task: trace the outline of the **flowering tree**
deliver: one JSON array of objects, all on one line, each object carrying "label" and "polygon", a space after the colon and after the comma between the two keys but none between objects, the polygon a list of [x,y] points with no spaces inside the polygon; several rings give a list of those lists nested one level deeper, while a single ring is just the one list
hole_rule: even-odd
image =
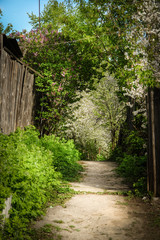
[{"label": "flowering tree", "polygon": [[93,93],[92,95],[92,99],[95,104],[97,107],[97,111],[96,113],[98,117],[99,121],[101,121],[101,125],[105,127],[110,134],[111,144],[111,149],[113,150],[116,146],[120,129],[121,126],[125,119],[125,104],[124,102],[120,102],[117,93],[119,89],[116,79],[108,74],[108,72],[105,72],[103,77],[98,84],[96,89]]},{"label": "flowering tree", "polygon": [[[135,92],[141,84],[142,80],[148,78],[148,69],[144,70],[144,66],[140,66],[142,52],[141,47],[137,48],[139,35],[133,40],[133,36],[132,32],[134,28],[136,20],[129,15],[135,13],[137,6],[127,5],[125,0],[122,4],[114,0],[111,5],[109,1],[99,1],[97,6],[97,1],[89,1],[87,4],[84,0],[82,5],[77,5],[74,13],[72,6],[66,10],[66,6],[64,3],[60,4],[56,1],[50,0],[42,14],[42,25],[44,29],[40,31],[32,31],[27,35],[22,35],[23,41],[27,42],[26,46],[30,45],[29,50],[25,56],[26,61],[48,78],[50,78],[44,95],[43,89],[46,84],[46,80],[38,78],[38,91],[43,92],[43,96],[40,103],[41,107],[39,110],[40,120],[40,125],[47,127],[48,132],[57,128],[56,125],[64,114],[68,102],[72,102],[76,90],[82,90],[87,87],[91,87],[93,82],[92,79],[93,74],[97,76],[100,81],[102,74],[96,71],[103,59],[106,63],[102,65],[103,70],[107,67],[108,71],[112,73],[114,71],[116,77],[121,91],[121,97],[123,101],[127,101],[129,106],[131,104],[130,100],[135,102]],[[34,27],[39,20],[33,13],[30,17]],[[128,93],[131,95],[131,88],[133,92],[131,99]],[[50,111],[46,102],[51,106]],[[59,12],[57,16],[54,11]],[[46,91],[50,88],[50,93]],[[134,109],[135,113],[139,109]],[[53,31],[54,28],[58,30]],[[103,35],[104,32],[108,34]],[[68,31],[70,36],[67,35]],[[82,36],[84,39],[81,41]],[[43,103],[45,101],[45,107]]]},{"label": "flowering tree", "polygon": [[37,119],[37,124],[40,128],[42,134],[51,132],[55,131],[60,120],[62,116],[62,112],[65,110],[66,102],[67,97],[70,99],[74,93],[76,86],[75,82],[76,82],[78,78],[78,74],[76,61],[73,53],[74,51],[74,47],[71,47],[66,44],[60,44],[65,41],[69,40],[63,36],[62,33],[46,28],[48,29],[37,30],[33,30],[28,33],[16,33],[20,39],[20,45],[24,53],[24,60],[33,68],[44,77],[37,77],[36,80],[37,104],[37,114],[36,121]]},{"label": "flowering tree", "polygon": [[143,2],[139,5],[138,10],[134,17],[136,17],[139,23],[140,28],[139,29],[139,34],[145,34],[145,39],[144,37],[142,43],[145,48],[144,48],[147,55],[148,63],[149,63],[154,74],[155,79],[159,80],[160,75],[159,74],[160,70],[159,63],[160,63],[159,50],[160,44],[159,46],[160,38],[159,30],[160,28],[160,23],[159,19],[160,11],[160,5],[159,1],[155,0],[151,1],[152,0],[149,0],[145,1],[141,1]]},{"label": "flowering tree", "polygon": [[83,92],[78,94],[77,97],[82,97],[79,101],[74,103],[70,105],[70,118],[66,119],[65,127],[67,128],[66,133],[67,136],[74,139],[78,146],[90,155],[90,159],[95,159],[98,153],[102,153],[105,157],[109,156],[110,150],[113,150],[116,145],[121,124],[125,121],[125,104],[120,102],[116,93],[118,90],[118,86],[115,79],[107,73],[105,73],[103,78],[97,83],[94,84],[96,89],[89,92]]},{"label": "flowering tree", "polygon": [[69,111],[70,113],[66,120],[64,124],[65,129],[65,135],[70,138],[74,139],[75,142],[78,148],[80,148],[84,158],[88,158],[90,160],[96,160],[97,158],[97,154],[102,154],[100,155],[108,156],[110,148],[110,134],[108,130],[103,126],[102,121],[99,120],[97,115],[96,112],[98,111],[97,107],[92,100],[92,96],[93,92],[88,92],[88,93],[84,91],[80,93],[77,93],[77,97],[81,99],[70,105],[70,109]]},{"label": "flowering tree", "polygon": [[82,90],[92,85],[91,81],[89,81],[93,71],[92,67],[100,60],[95,61],[94,57],[89,54],[87,55],[84,51],[79,52],[79,43],[75,42],[68,36],[66,36],[61,32],[53,30],[51,24],[46,27],[47,28],[32,30],[28,33],[24,31],[23,33],[16,33],[16,37],[19,38],[19,44],[24,54],[23,60],[36,71],[40,73],[42,77],[37,77],[36,80],[37,104],[37,115],[36,120],[42,134],[47,133],[55,132],[59,125],[65,114],[68,103],[73,101],[73,98],[77,90]]}]

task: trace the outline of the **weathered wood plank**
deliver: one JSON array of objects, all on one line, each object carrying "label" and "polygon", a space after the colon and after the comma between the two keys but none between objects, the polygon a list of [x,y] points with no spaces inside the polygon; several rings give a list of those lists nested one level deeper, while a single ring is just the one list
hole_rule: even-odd
[{"label": "weathered wood plank", "polygon": [[24,121],[24,119],[28,116],[24,116],[25,101],[24,103],[25,99],[24,101],[25,97],[24,98],[26,89],[26,84],[27,78],[26,80],[27,73],[26,69],[25,69],[23,77],[22,86],[21,94],[20,103],[19,111],[18,120],[18,125],[19,127],[23,127],[26,125],[23,125]]},{"label": "weathered wood plank", "polygon": [[25,103],[26,103],[26,114],[27,116],[26,121],[27,119],[26,125],[28,125],[32,123],[33,123],[33,116],[32,112],[33,113],[34,97],[34,90],[33,92],[34,86],[33,87],[34,83],[34,75],[29,72],[28,71],[27,78],[28,87],[27,91]]},{"label": "weathered wood plank", "polygon": [[9,82],[10,76],[11,67],[10,64],[10,60],[7,55],[3,50],[2,52],[2,80],[1,78],[2,84],[1,82],[2,89],[1,98],[2,102],[1,103],[1,128],[2,128],[4,133],[8,133],[9,129],[9,125],[8,128],[7,130],[7,126],[9,121],[8,119],[9,115],[9,102],[10,84],[10,80]]},{"label": "weathered wood plank", "polygon": [[15,118],[14,127],[14,132],[16,129],[18,125],[19,127],[18,123],[18,120],[19,112],[21,101],[22,89],[23,79],[25,68],[23,65],[19,64],[18,65],[18,70],[19,68],[17,79],[16,93],[15,104],[14,114]]},{"label": "weathered wood plank", "polygon": [[10,81],[10,91],[9,102],[10,100],[9,104],[10,108],[9,112],[10,110],[9,117],[10,127],[10,131],[13,131],[14,129],[14,116],[15,100],[16,90],[17,74],[17,65],[15,61],[13,61],[12,68],[11,77],[9,81]]},{"label": "weathered wood plank", "polygon": [[22,64],[14,59],[14,61],[11,57],[7,52],[2,49],[1,54],[1,66],[2,68],[0,80],[0,128],[2,128],[4,133],[7,134],[16,130],[17,126],[18,127],[24,128],[25,126],[33,123],[32,120],[33,119],[32,112],[33,114],[34,96],[33,90],[34,86],[34,74],[30,73],[26,67]]}]

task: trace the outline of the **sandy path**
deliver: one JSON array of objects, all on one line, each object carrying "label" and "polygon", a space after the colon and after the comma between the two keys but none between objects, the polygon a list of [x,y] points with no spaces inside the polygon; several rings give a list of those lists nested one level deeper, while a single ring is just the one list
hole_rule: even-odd
[{"label": "sandy path", "polygon": [[[46,216],[35,224],[36,229],[48,224],[53,225],[53,239],[72,240],[160,240],[160,229],[158,233],[157,227],[150,225],[151,220],[150,216],[153,205],[144,203],[141,201],[128,201],[127,197],[112,194],[116,191],[124,191],[128,190],[127,184],[123,183],[121,178],[117,177],[114,170],[116,165],[112,162],[94,162],[90,161],[81,163],[84,164],[86,171],[82,182],[78,183],[71,183],[72,188],[73,188],[80,193],[71,198],[66,204],[65,208],[61,206],[57,206],[53,208],[48,208]],[[107,192],[111,192],[111,194],[107,194]]]},{"label": "sandy path", "polygon": [[123,191],[129,190],[127,185],[123,183],[123,179],[117,176],[115,172],[116,164],[113,162],[101,162],[89,161],[87,162],[82,162],[83,166],[85,167],[84,178],[82,182],[80,183],[72,183],[73,188],[76,190],[84,191],[99,192],[110,191],[108,192]]}]

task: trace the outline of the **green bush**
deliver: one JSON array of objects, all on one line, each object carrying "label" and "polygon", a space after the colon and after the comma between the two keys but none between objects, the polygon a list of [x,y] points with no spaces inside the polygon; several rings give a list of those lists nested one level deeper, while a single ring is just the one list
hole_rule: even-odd
[{"label": "green bush", "polygon": [[124,130],[123,139],[122,143],[119,147],[118,145],[111,154],[110,159],[111,161],[115,161],[119,164],[117,170],[118,174],[126,178],[130,186],[134,188],[134,192],[137,196],[147,191],[146,185],[147,169],[147,159],[145,143],[145,138],[142,137],[138,131],[134,131]]},{"label": "green bush", "polygon": [[97,154],[96,157],[96,161],[105,161],[107,159],[101,154]]},{"label": "green bush", "polygon": [[[134,194],[139,197],[142,197],[145,193],[146,195],[147,187],[147,179],[146,177],[142,177],[138,179],[138,181],[133,184],[134,190]],[[147,193],[150,195],[151,197],[151,193]]]},{"label": "green bush", "polygon": [[[7,240],[13,239],[18,240],[29,239],[28,234],[26,236],[27,226],[30,221],[43,213],[44,208],[46,204],[52,196],[61,191],[63,182],[62,183],[62,178],[69,179],[74,171],[73,177],[76,177],[80,168],[77,162],[79,158],[79,153],[74,147],[73,142],[58,139],[53,136],[46,136],[40,139],[39,136],[39,132],[33,127],[29,127],[24,130],[19,129],[14,133],[7,136],[0,133],[0,210],[1,212],[4,207],[4,203],[6,198],[12,195],[12,207],[10,211],[10,217],[6,222],[4,229],[0,231],[0,239]],[[51,147],[53,143],[54,147]],[[68,172],[68,178],[67,175],[67,170]]]},{"label": "green bush", "polygon": [[125,154],[124,155],[120,164],[117,169],[117,172],[122,176],[126,178],[127,178],[128,182],[132,184],[138,181],[138,179],[145,175],[146,173],[146,156],[142,156],[132,155],[134,156]]},{"label": "green bush", "polygon": [[125,152],[131,155],[134,154],[138,155],[139,156],[144,155],[146,151],[145,144],[145,139],[141,136],[139,135],[138,131],[131,131],[130,133],[130,130],[127,134],[129,135],[124,139],[123,144],[123,145],[125,148]]},{"label": "green bush", "polygon": [[47,136],[45,135],[43,139],[42,137],[41,143],[42,141],[42,146],[46,149],[51,151],[53,155],[53,165],[56,170],[56,171],[61,172],[62,176],[64,180],[72,181],[73,180],[77,177],[79,173],[82,169],[82,166],[78,164],[78,162],[76,161],[80,160],[80,155],[79,151],[75,148],[73,140],[70,140],[66,141],[65,139],[61,139],[53,135]]}]

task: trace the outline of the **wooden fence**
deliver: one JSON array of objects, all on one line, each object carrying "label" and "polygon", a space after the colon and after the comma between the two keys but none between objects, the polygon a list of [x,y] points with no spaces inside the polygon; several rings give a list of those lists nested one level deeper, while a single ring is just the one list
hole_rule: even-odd
[{"label": "wooden fence", "polygon": [[148,92],[148,169],[148,175],[147,173],[148,179],[148,184],[147,182],[148,191],[154,192],[154,196],[160,196],[160,90],[159,88],[155,88],[151,89],[151,87]]},{"label": "wooden fence", "polygon": [[20,55],[20,49],[18,49],[18,44],[13,44],[7,39],[5,35],[0,35],[0,129],[2,133],[8,134],[15,131],[18,126],[22,128],[33,123],[33,118],[34,96],[34,74],[30,72],[28,68],[22,63],[17,59],[16,52]]}]

